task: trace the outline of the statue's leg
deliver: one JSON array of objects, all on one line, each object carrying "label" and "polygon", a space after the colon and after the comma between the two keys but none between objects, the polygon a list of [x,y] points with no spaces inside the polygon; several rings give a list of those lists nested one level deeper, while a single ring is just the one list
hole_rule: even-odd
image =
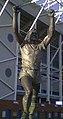
[{"label": "statue's leg", "polygon": [[23,112],[22,119],[28,119],[29,107],[31,103],[32,89],[32,81],[30,77],[28,76],[24,76],[21,80],[22,85],[25,91],[25,94],[23,98]]},{"label": "statue's leg", "polygon": [[29,110],[29,119],[33,119],[33,115],[37,101],[39,89],[40,89],[40,84],[33,84],[33,88],[32,99],[31,104]]}]

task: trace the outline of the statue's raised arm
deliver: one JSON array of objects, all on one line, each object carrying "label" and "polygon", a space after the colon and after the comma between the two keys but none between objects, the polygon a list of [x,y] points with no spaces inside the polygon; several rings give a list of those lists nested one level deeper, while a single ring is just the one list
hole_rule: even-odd
[{"label": "statue's raised arm", "polygon": [[46,36],[42,41],[40,44],[40,48],[41,46],[41,45],[45,47],[43,48],[47,47],[47,46],[50,42],[53,36],[53,35],[55,28],[54,13],[54,10],[50,10],[48,11],[48,15],[50,18],[50,23],[47,35]]},{"label": "statue's raised arm", "polygon": [[17,41],[20,45],[21,43],[22,45],[23,39],[21,39],[21,36],[19,32],[18,34],[18,13],[20,12],[20,8],[16,6],[14,6],[13,9],[13,31]]}]

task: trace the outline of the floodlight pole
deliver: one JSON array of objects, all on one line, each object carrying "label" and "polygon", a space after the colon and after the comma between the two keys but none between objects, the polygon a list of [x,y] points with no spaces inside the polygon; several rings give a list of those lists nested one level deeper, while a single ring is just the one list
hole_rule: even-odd
[{"label": "floodlight pole", "polygon": [[[43,4],[39,12],[36,17],[29,30],[29,32],[32,30],[39,17],[45,6],[47,2],[47,0],[43,3]],[[27,34],[25,38],[24,40],[28,39],[27,38]]]},{"label": "floodlight pole", "polygon": [[0,17],[1,16],[7,5],[10,0],[6,0],[6,1],[0,13]]},{"label": "floodlight pole", "polygon": [[[46,2],[45,3],[41,8],[37,16],[29,30],[30,32],[34,26],[40,15],[43,10],[44,6],[45,6]],[[47,1],[48,0],[46,0],[46,1]]]}]

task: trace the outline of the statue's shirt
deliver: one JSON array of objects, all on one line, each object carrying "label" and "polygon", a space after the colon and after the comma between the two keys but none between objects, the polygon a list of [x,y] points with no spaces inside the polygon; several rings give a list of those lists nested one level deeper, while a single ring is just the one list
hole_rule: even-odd
[{"label": "statue's shirt", "polygon": [[41,55],[41,51],[38,46],[40,44],[35,44],[31,43],[33,44],[28,43],[24,45],[20,48],[21,52],[22,64],[22,69],[20,73],[20,78],[23,77],[23,76],[28,74],[29,75],[34,79],[35,82],[35,79],[37,83],[40,79],[40,69]]}]

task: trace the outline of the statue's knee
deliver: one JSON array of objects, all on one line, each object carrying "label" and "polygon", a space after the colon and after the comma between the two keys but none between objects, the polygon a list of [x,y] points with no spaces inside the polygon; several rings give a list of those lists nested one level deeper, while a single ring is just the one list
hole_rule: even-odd
[{"label": "statue's knee", "polygon": [[25,94],[24,98],[23,96],[23,101],[26,101],[24,102],[28,101],[29,97],[30,98],[32,91],[30,90],[28,90]]},{"label": "statue's knee", "polygon": [[27,97],[30,97],[32,93],[31,89],[30,91],[29,89],[26,94]]}]

